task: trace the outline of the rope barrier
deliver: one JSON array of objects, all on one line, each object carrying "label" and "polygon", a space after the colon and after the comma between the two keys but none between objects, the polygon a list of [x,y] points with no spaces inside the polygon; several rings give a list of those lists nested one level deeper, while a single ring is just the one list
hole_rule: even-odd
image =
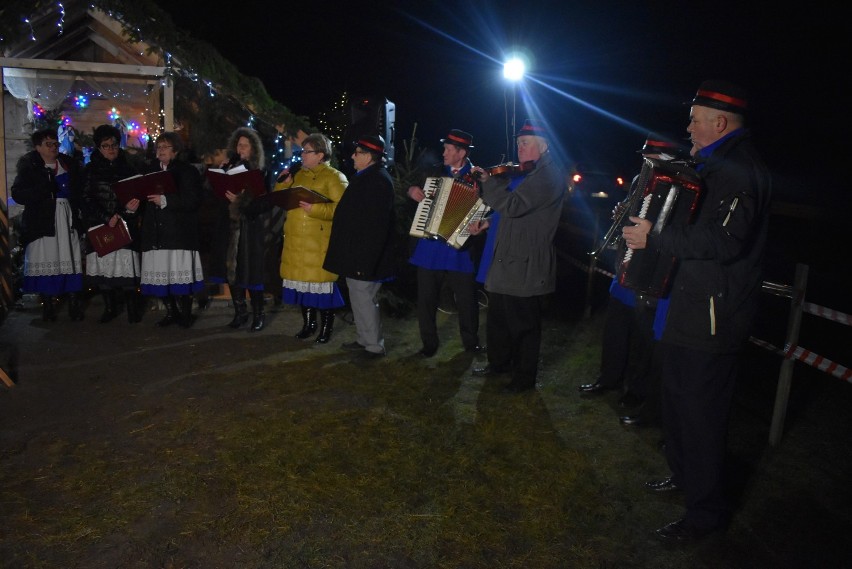
[{"label": "rope barrier", "polygon": [[789,347],[783,350],[763,340],[750,336],[749,341],[772,352],[783,357],[800,361],[840,379],[852,383],[852,370],[819,355],[805,348],[799,347]]}]

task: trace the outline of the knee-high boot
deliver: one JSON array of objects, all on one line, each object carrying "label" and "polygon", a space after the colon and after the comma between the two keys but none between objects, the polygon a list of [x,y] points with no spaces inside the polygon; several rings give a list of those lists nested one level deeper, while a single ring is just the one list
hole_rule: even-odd
[{"label": "knee-high boot", "polygon": [[330,340],[333,330],[334,318],[335,320],[335,314],[333,310],[321,310],[320,315],[321,321],[319,334],[315,342],[321,344],[325,344]]},{"label": "knee-high boot", "polygon": [[305,339],[313,335],[317,328],[316,312],[317,312],[316,308],[302,306],[303,328],[294,336],[299,339]]},{"label": "knee-high boot", "polygon": [[174,296],[169,295],[163,299],[166,311],[166,315],[156,323],[156,326],[161,327],[165,327],[178,322],[179,316],[178,308]]},{"label": "knee-high boot", "polygon": [[68,294],[69,311],[69,315],[72,321],[82,321],[84,317],[81,298],[80,297],[80,293],[73,292]]},{"label": "knee-high boot", "polygon": [[99,320],[100,323],[107,323],[114,319],[118,314],[117,306],[116,291],[112,289],[107,289],[102,292],[102,295],[105,307],[102,315]]},{"label": "knee-high boot", "polygon": [[193,298],[191,295],[181,295],[179,298],[179,325],[184,328],[190,328],[194,323],[196,319],[196,316],[192,314]]},{"label": "knee-high boot", "polygon": [[243,288],[232,286],[230,288],[231,292],[232,302],[234,306],[235,313],[234,317],[228,326],[235,329],[239,328],[248,321],[248,315],[247,306],[245,298],[245,292]]},{"label": "knee-high boot", "polygon": [[263,291],[252,290],[250,293],[253,316],[252,322],[249,331],[254,332],[261,331],[265,325],[265,321],[264,302]]},{"label": "knee-high boot", "polygon": [[43,311],[43,321],[54,321],[57,319],[56,310],[56,302],[55,298],[51,295],[41,295],[41,299]]},{"label": "knee-high boot", "polygon": [[128,320],[129,323],[137,323],[142,321],[142,302],[143,300],[138,289],[125,290],[125,302]]}]

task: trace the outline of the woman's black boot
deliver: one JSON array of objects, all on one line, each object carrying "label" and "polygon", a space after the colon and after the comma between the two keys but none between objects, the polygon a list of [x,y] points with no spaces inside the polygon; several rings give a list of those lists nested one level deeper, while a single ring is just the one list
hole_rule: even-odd
[{"label": "woman's black boot", "polygon": [[69,311],[69,315],[72,321],[83,321],[84,316],[80,294],[76,292],[73,292],[68,294]]},{"label": "woman's black boot", "polygon": [[196,316],[192,314],[193,302],[193,297],[190,295],[181,295],[179,299],[179,325],[184,328],[190,328],[194,323],[196,319]]},{"label": "woman's black boot", "polygon": [[251,291],[251,301],[253,313],[253,319],[249,331],[254,332],[261,331],[265,325],[264,300],[262,291]]},{"label": "woman's black boot", "polygon": [[316,312],[317,312],[316,308],[302,306],[303,328],[294,336],[299,339],[305,339],[313,335],[316,331],[317,327]]},{"label": "woman's black boot", "polygon": [[333,326],[335,318],[335,314],[333,310],[320,310],[320,317],[321,321],[319,334],[315,342],[321,344],[329,343],[333,330]]},{"label": "woman's black boot", "polygon": [[43,311],[43,321],[54,321],[57,319],[56,310],[56,302],[54,297],[50,295],[41,295],[41,299]]},{"label": "woman's black boot", "polygon": [[248,321],[248,315],[247,306],[244,289],[234,286],[230,286],[231,296],[235,312],[233,320],[227,325],[232,328],[238,329]]},{"label": "woman's black boot", "polygon": [[156,326],[161,327],[169,326],[178,322],[179,316],[178,308],[174,296],[170,295],[162,299],[165,307],[166,313],[164,317],[156,323]]},{"label": "woman's black boot", "polygon": [[100,323],[107,323],[114,319],[118,314],[117,306],[116,291],[112,289],[107,289],[102,292],[102,296],[104,301],[104,311],[99,320]]},{"label": "woman's black boot", "polygon": [[125,302],[128,320],[129,323],[136,323],[141,322],[142,318],[143,300],[138,290],[136,289],[125,291]]}]

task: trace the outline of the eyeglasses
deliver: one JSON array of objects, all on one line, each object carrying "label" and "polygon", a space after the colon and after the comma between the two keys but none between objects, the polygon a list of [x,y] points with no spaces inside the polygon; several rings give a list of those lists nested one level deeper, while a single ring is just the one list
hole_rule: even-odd
[{"label": "eyeglasses", "polygon": [[101,143],[100,148],[104,150],[111,150],[118,149],[120,145],[116,144],[102,144]]},{"label": "eyeglasses", "polygon": [[315,153],[319,153],[319,151],[304,149],[302,150],[302,154],[308,154]]},{"label": "eyeglasses", "polygon": [[159,151],[160,150],[171,149],[174,147],[171,145],[157,145],[156,149]]},{"label": "eyeglasses", "polygon": [[47,141],[42,143],[42,145],[51,148],[57,148],[61,145],[57,142],[53,142]]}]

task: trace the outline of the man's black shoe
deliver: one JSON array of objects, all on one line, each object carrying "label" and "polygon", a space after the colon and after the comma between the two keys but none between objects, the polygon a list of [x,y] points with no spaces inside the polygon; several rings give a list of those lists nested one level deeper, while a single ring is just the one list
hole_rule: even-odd
[{"label": "man's black shoe", "polygon": [[436,354],[438,348],[436,347],[429,348],[425,346],[421,348],[421,350],[417,354],[426,358],[430,358]]},{"label": "man's black shoe", "polygon": [[578,387],[578,390],[583,394],[600,394],[611,390],[616,388],[607,386],[599,382],[599,380],[595,382],[590,384],[583,384]]},{"label": "man's black shoe", "polygon": [[469,353],[485,353],[487,352],[487,348],[486,346],[474,345],[476,346],[471,346],[465,347],[465,351]]},{"label": "man's black shoe", "polygon": [[620,424],[624,426],[631,426],[638,427],[644,425],[639,416],[620,416],[619,419]]},{"label": "man's black shoe", "polygon": [[372,360],[382,358],[387,354],[384,351],[380,352],[374,352],[364,349],[356,354],[356,358],[362,360]]},{"label": "man's black shoe", "polygon": [[653,492],[660,493],[675,491],[682,489],[673,481],[672,476],[661,480],[649,481],[645,483],[645,488]]},{"label": "man's black shoe", "polygon": [[714,532],[718,528],[704,529],[696,528],[687,523],[685,519],[678,519],[654,531],[657,538],[666,543],[685,543],[699,540]]},{"label": "man's black shoe", "polygon": [[472,368],[472,375],[482,377],[491,376],[508,373],[509,370],[504,368],[499,367],[488,364],[483,367]]}]

